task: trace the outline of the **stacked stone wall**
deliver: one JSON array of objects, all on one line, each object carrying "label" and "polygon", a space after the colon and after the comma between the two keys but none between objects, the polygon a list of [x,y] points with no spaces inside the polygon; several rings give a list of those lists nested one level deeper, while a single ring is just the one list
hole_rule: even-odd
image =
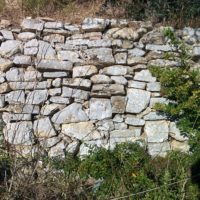
[{"label": "stacked stone wall", "polygon": [[[81,25],[75,25],[45,18],[41,19],[23,19],[19,29],[1,26],[0,36],[0,110],[5,126],[3,132],[5,141],[25,154],[36,150],[40,147],[51,156],[63,156],[64,152],[77,153],[81,155],[87,154],[90,144],[112,149],[116,144],[129,141],[136,142],[145,147],[152,156],[159,155],[164,156],[170,150],[188,151],[189,147],[187,143],[188,139],[180,134],[175,122],[170,122],[167,117],[156,112],[154,106],[156,102],[169,103],[167,99],[163,97],[160,91],[160,83],[153,77],[148,68],[153,65],[164,67],[180,67],[179,61],[165,59],[167,53],[173,51],[163,33],[164,27],[153,28],[151,22],[140,22],[123,20],[85,19]],[[198,58],[200,54],[200,29],[186,28],[182,30],[174,30],[190,47],[194,58],[193,66],[198,68]]]}]

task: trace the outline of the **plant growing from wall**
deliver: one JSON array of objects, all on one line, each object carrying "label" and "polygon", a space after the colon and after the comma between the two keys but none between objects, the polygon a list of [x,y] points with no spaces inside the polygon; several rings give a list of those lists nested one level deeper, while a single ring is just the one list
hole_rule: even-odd
[{"label": "plant growing from wall", "polygon": [[[190,138],[191,150],[194,152],[196,152],[198,148],[200,150],[199,144],[200,140],[200,71],[192,68],[189,63],[190,63],[191,58],[189,54],[189,51],[184,43],[179,39],[175,35],[169,28],[165,30],[165,36],[169,38],[171,45],[179,55],[178,61],[180,62],[180,67],[174,68],[169,68],[151,67],[151,71],[154,76],[158,77],[158,79],[161,83],[161,91],[164,96],[172,101],[168,105],[164,104],[157,104],[156,107],[157,110],[162,111],[168,114],[171,119],[176,120],[181,131]],[[177,58],[173,56],[174,59],[178,59]]]}]

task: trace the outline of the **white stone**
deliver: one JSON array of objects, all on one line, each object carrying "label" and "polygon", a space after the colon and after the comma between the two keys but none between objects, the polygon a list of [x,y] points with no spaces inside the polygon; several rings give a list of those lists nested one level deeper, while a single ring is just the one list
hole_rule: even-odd
[{"label": "white stone", "polygon": [[17,36],[19,40],[26,41],[34,39],[36,36],[36,34],[31,32],[23,32],[19,34],[17,35],[19,36]]},{"label": "white stone", "polygon": [[44,117],[46,118],[42,118],[34,121],[34,123],[33,127],[35,136],[39,138],[49,138],[57,135],[56,131],[55,131],[53,126],[49,118],[50,117]]},{"label": "white stone", "polygon": [[169,122],[165,121],[147,121],[145,124],[144,132],[145,132],[147,139],[148,142],[157,143],[163,142],[168,140],[169,134]]},{"label": "white stone", "polygon": [[145,123],[146,122],[142,119],[137,118],[134,116],[128,115],[127,117],[126,115],[125,122],[126,124],[136,126],[143,126]]},{"label": "white stone", "polygon": [[94,124],[91,122],[80,122],[78,123],[63,124],[62,127],[62,133],[70,137],[85,141],[88,140],[92,140],[101,139],[102,137],[100,133],[96,130],[95,129]]},{"label": "white stone", "polygon": [[167,118],[167,116],[165,114],[156,112],[151,112],[149,113],[143,117],[144,120],[149,121],[164,120],[168,119]]},{"label": "white stone", "polygon": [[28,104],[39,105],[43,103],[47,100],[48,95],[48,91],[46,90],[34,90],[36,91],[29,92],[26,99],[26,103]]},{"label": "white stone", "polygon": [[173,50],[171,46],[169,45],[159,45],[151,44],[147,44],[146,46],[146,50],[157,51],[162,51],[166,52],[171,51]]},{"label": "white stone", "polygon": [[51,44],[50,44],[47,42],[40,40],[39,43],[39,50],[38,48],[37,58],[42,59],[49,59],[51,60],[56,59],[56,51],[52,48]]},{"label": "white stone", "polygon": [[60,96],[53,96],[55,97],[51,97],[49,100],[50,102],[60,104],[66,104],[67,105],[71,103],[69,102],[71,102],[69,98],[65,98]]},{"label": "white stone", "polygon": [[32,61],[30,56],[25,55],[21,55],[19,56],[15,56],[15,57],[13,61],[14,64],[17,65],[31,65]]},{"label": "white stone", "polygon": [[7,30],[2,30],[0,31],[3,36],[4,39],[9,40],[14,40],[14,38],[12,32]]},{"label": "white stone", "polygon": [[89,77],[93,75],[98,73],[98,70],[96,66],[90,65],[86,65],[88,66],[78,66],[73,68],[73,77]]},{"label": "white stone", "polygon": [[121,76],[126,75],[128,71],[127,67],[120,65],[115,65],[113,66],[107,67],[102,70],[102,73],[106,75],[117,76]]},{"label": "white stone", "polygon": [[70,97],[84,100],[88,100],[90,95],[90,92],[78,89],[66,87],[63,87],[62,90],[62,95],[63,97],[67,97],[70,98]]},{"label": "white stone", "polygon": [[55,22],[46,22],[44,26],[45,28],[50,29],[59,29],[63,28],[63,23],[61,21],[57,21]]},{"label": "white stone", "polygon": [[160,92],[161,88],[161,86],[159,82],[155,82],[151,83],[147,83],[147,90],[153,92]]},{"label": "white stone", "polygon": [[4,136],[6,141],[11,144],[18,145],[31,145],[33,142],[32,126],[32,122],[28,122],[24,121],[26,122],[9,123],[6,126],[3,131],[4,132]]},{"label": "white stone", "polygon": [[112,117],[112,109],[110,100],[106,99],[98,99],[92,98],[90,101],[89,110],[90,108],[89,113],[89,118],[92,120],[100,120],[110,118]]},{"label": "white stone", "polygon": [[128,54],[133,57],[140,57],[144,56],[146,52],[138,48],[133,48],[135,49],[128,50]]},{"label": "white stone", "polygon": [[158,157],[156,156],[165,157],[170,150],[171,150],[169,142],[164,142],[162,143],[148,143],[148,153],[153,157]]},{"label": "white stone", "polygon": [[8,102],[10,103],[8,104],[24,104],[25,102],[25,95],[24,91],[20,90],[18,91],[13,91],[5,95],[5,101]]},{"label": "white stone", "polygon": [[44,105],[41,109],[41,113],[42,115],[47,116],[54,114],[59,111],[59,110],[64,108],[65,107],[59,104],[50,104],[48,105]]},{"label": "white stone", "polygon": [[134,80],[148,82],[155,82],[156,80],[156,78],[152,76],[152,75],[149,70],[143,70],[139,72],[137,72],[135,73]]},{"label": "white stone", "polygon": [[116,64],[126,64],[127,62],[127,53],[117,53],[116,55],[115,53],[115,58]]},{"label": "white stone", "polygon": [[126,108],[126,112],[131,113],[136,113],[136,114],[141,112],[145,109],[146,109],[150,101],[150,92],[142,90],[136,89],[127,89],[127,97],[128,99]]},{"label": "white stone", "polygon": [[95,84],[108,84],[112,83],[112,81],[110,77],[106,75],[96,74],[98,75],[95,75],[91,77],[91,81]]},{"label": "white stone", "polygon": [[52,120],[52,122],[58,124],[69,123],[84,122],[89,120],[86,114],[82,109],[82,105],[77,103],[74,103],[70,105],[53,115]]},{"label": "white stone", "polygon": [[188,140],[188,137],[184,136],[185,135],[181,134],[180,130],[178,129],[175,122],[171,122],[169,126],[169,135],[176,140],[180,141],[181,142]]},{"label": "white stone", "polygon": [[141,89],[145,89],[146,85],[146,83],[144,82],[142,82],[130,80],[128,82],[128,87],[131,88]]},{"label": "white stone", "polygon": [[17,53],[21,53],[22,47],[22,43],[20,41],[14,40],[8,40],[6,41],[1,44],[0,51],[0,55],[4,57],[8,57],[7,58],[12,56]]},{"label": "white stone", "polygon": [[44,22],[40,20],[36,19],[30,19],[26,18],[28,19],[24,19],[21,25],[22,29],[26,31],[33,31],[33,32],[37,31],[41,32],[42,31],[44,26]]},{"label": "white stone", "polygon": [[111,76],[111,79],[117,84],[126,85],[128,83],[127,79],[122,76]]}]

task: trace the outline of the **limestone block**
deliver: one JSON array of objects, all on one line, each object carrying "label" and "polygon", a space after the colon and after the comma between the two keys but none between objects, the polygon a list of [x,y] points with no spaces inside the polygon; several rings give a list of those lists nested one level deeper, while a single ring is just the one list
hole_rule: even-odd
[{"label": "limestone block", "polygon": [[147,139],[148,142],[156,143],[160,143],[168,140],[169,134],[169,122],[165,121],[147,121],[145,124],[144,132],[145,132]]},{"label": "limestone block", "polygon": [[145,109],[146,109],[150,101],[150,92],[138,89],[127,89],[127,97],[128,99],[126,107],[126,112],[131,113],[136,113],[136,114],[141,112]]},{"label": "limestone block", "polygon": [[108,119],[112,117],[112,112],[111,101],[107,99],[99,99],[93,98],[90,100],[89,111],[89,118],[92,120],[99,120]]},{"label": "limestone block", "polygon": [[53,115],[52,120],[52,122],[57,124],[70,123],[84,122],[89,120],[87,115],[86,114],[83,110],[82,107],[82,105],[77,103],[74,103],[70,105]]},{"label": "limestone block", "polygon": [[15,145],[31,145],[33,142],[32,126],[32,122],[26,121],[23,122],[11,123],[9,123],[7,124],[3,131],[4,133],[5,140],[9,143]]}]

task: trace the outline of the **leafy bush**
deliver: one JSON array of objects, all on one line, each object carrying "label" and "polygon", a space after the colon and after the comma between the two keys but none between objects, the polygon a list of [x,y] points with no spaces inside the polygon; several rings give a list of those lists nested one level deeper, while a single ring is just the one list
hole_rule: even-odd
[{"label": "leafy bush", "polygon": [[127,17],[132,18],[138,20],[143,20],[148,18],[150,19],[154,18],[158,21],[163,21],[171,19],[175,19],[179,21],[180,19],[183,21],[187,21],[191,19],[197,18],[197,20],[200,16],[200,0],[164,0],[166,1],[160,0],[135,0],[133,1],[128,1],[130,2],[126,4],[126,11]]}]

